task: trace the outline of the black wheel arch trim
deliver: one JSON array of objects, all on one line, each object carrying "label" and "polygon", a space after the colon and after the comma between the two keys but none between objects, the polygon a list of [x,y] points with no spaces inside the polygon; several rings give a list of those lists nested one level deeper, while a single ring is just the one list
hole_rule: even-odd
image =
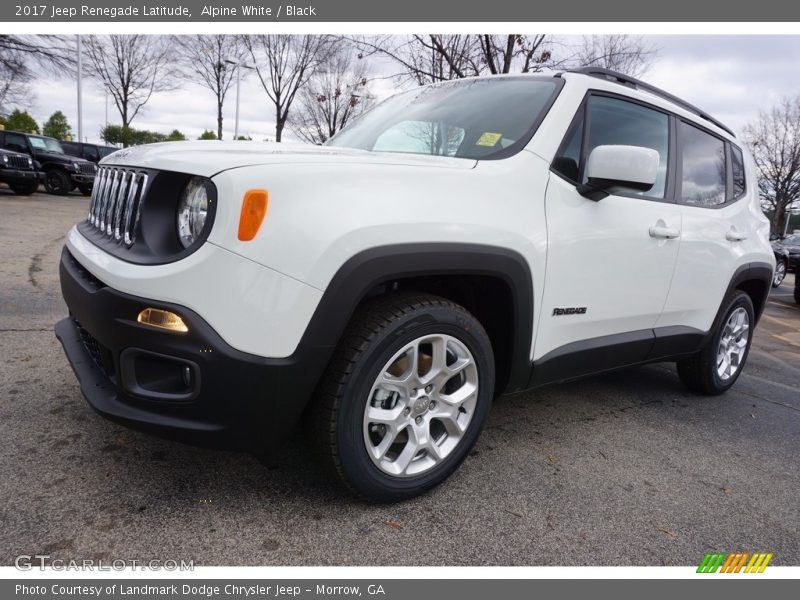
[{"label": "black wheel arch trim", "polygon": [[332,353],[356,309],[370,291],[383,284],[414,277],[444,275],[481,275],[501,280],[510,289],[513,305],[513,328],[511,346],[511,364],[506,390],[517,390],[526,387],[530,370],[530,352],[534,310],[533,281],[529,265],[523,256],[515,251],[495,246],[463,243],[431,242],[380,246],[363,251],[353,256],[340,267],[327,286],[300,342],[303,347],[326,347]]},{"label": "black wheel arch trim", "polygon": [[766,305],[768,296],[771,289],[774,273],[774,269],[770,264],[763,262],[752,262],[740,266],[734,272],[724,295],[720,301],[720,311],[722,308],[722,304],[734,289],[737,289],[748,281],[755,281],[764,284],[765,290],[760,302],[756,302],[757,298],[754,298],[755,318],[755,323],[757,324]]}]

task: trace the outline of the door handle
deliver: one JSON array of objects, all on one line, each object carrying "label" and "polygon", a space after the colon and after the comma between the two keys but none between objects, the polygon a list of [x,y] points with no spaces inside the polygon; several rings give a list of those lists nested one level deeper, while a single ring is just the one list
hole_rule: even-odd
[{"label": "door handle", "polygon": [[659,225],[649,227],[649,235],[654,238],[670,239],[674,239],[679,237],[681,232],[680,229],[672,228]]},{"label": "door handle", "polygon": [[736,241],[742,241],[747,239],[747,236],[743,233],[738,232],[734,230],[730,230],[726,233],[725,237],[727,241],[735,242]]}]

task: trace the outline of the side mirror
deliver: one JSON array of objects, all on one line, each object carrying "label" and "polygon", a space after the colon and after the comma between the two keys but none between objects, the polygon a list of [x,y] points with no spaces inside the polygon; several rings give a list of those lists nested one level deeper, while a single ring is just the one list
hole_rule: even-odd
[{"label": "side mirror", "polygon": [[654,149],[637,146],[619,145],[602,145],[593,149],[588,158],[586,169],[587,183],[578,187],[579,193],[592,200],[600,200],[609,194],[608,189],[614,186],[623,186],[645,191],[651,189],[657,179],[660,156],[658,152]]}]

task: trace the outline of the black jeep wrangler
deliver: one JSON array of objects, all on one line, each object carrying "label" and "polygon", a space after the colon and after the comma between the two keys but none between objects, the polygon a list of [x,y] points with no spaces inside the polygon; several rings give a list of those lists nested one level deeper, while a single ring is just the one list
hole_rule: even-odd
[{"label": "black jeep wrangler", "polygon": [[29,195],[34,193],[38,188],[40,182],[43,178],[44,174],[38,168],[38,164],[28,155],[0,149],[0,182],[7,184],[16,195]]},{"label": "black jeep wrangler", "polygon": [[61,143],[64,152],[69,155],[83,158],[92,162],[97,163],[106,156],[117,150],[117,148],[111,146],[107,146],[88,143],[62,140]]},{"label": "black jeep wrangler", "polygon": [[77,187],[85,195],[90,195],[96,171],[96,165],[91,161],[66,155],[58,140],[44,136],[11,131],[0,131],[0,148],[29,155],[32,159],[40,164],[45,175],[44,180],[45,188],[50,194],[65,195]]}]

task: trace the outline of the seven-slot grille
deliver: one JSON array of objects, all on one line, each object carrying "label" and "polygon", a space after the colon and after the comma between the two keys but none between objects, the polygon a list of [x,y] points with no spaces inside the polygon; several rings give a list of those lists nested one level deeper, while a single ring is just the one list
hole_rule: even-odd
[{"label": "seven-slot grille", "polygon": [[102,167],[98,169],[93,187],[89,214],[87,219],[99,232],[118,241],[122,241],[127,247],[134,243],[142,205],[148,180],[148,174],[134,169],[110,167]]},{"label": "seven-slot grille", "polygon": [[8,155],[8,166],[17,169],[21,169],[28,170],[33,168],[27,156],[17,155]]},{"label": "seven-slot grille", "polygon": [[95,164],[91,162],[79,162],[80,173],[86,175],[95,175],[97,168]]}]

